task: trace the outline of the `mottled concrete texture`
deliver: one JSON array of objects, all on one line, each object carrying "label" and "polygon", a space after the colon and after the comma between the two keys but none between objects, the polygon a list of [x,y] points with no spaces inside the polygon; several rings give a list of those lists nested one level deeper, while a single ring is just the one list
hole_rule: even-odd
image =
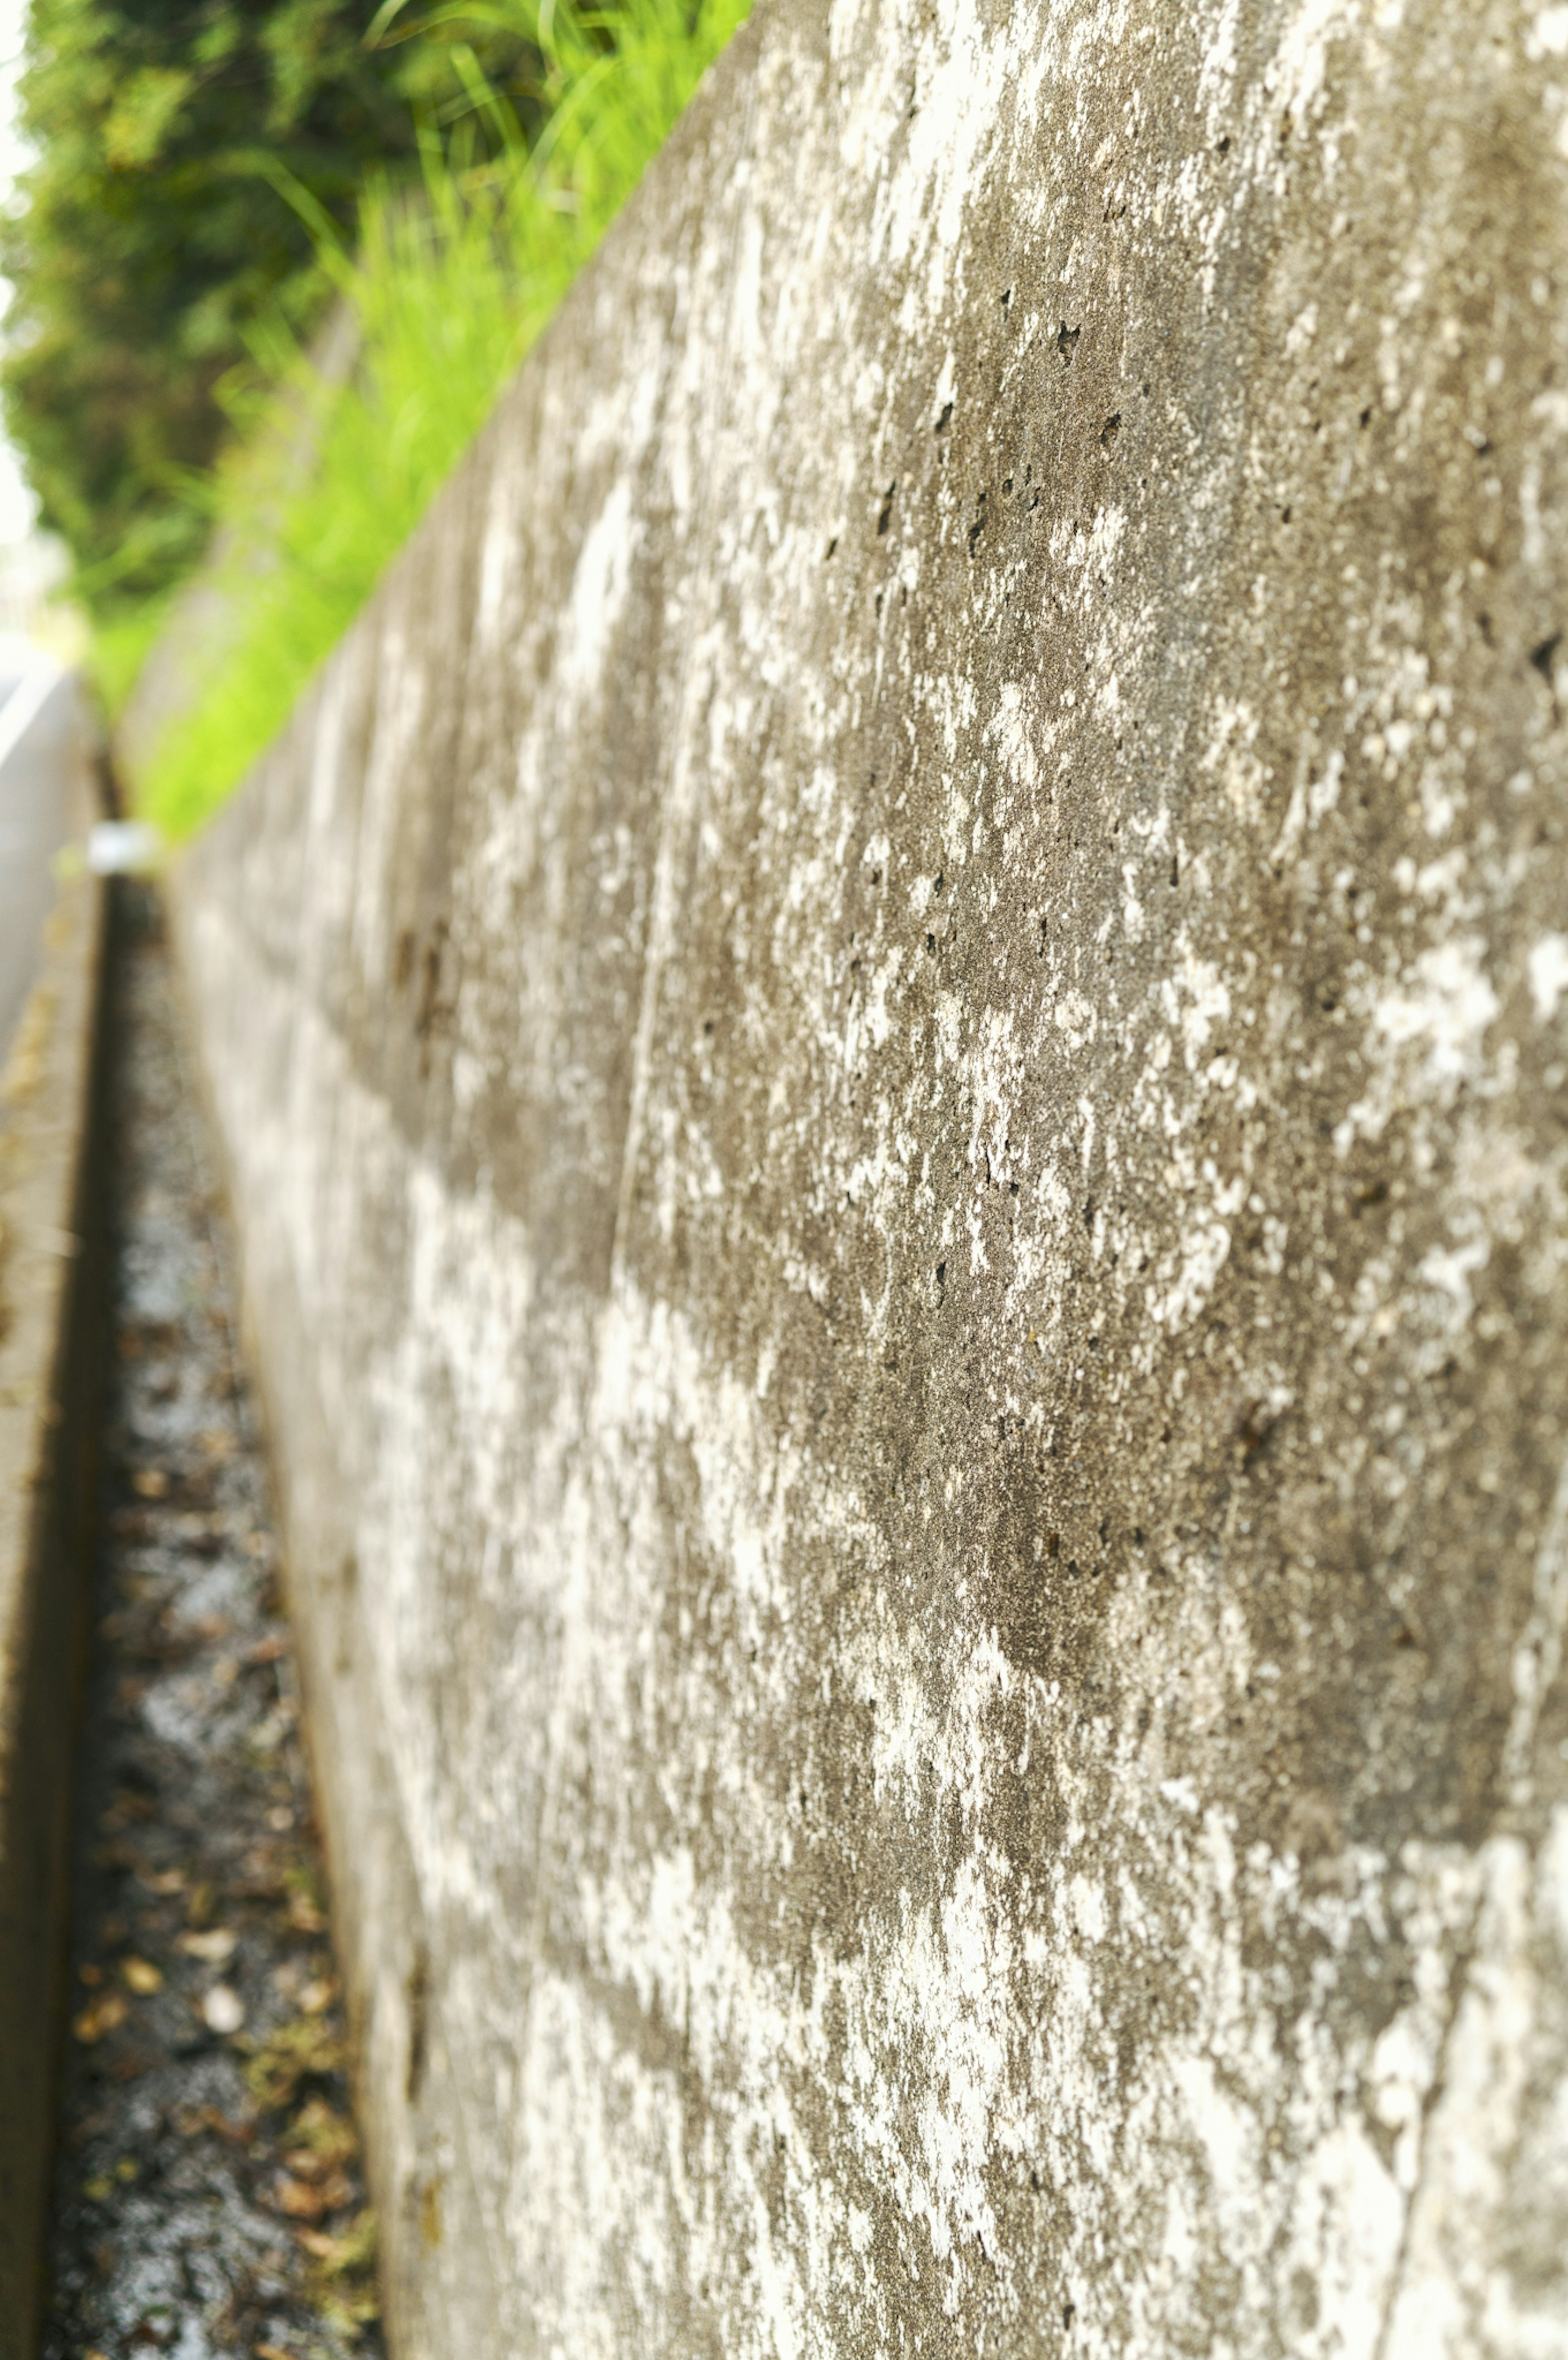
[{"label": "mottled concrete texture", "polygon": [[869,2355],[1432,2360],[1568,2355],[1568,8],[1492,0],[788,0],[757,17],[291,729],[179,876],[175,901],[248,1255],[249,1313],[269,1392],[379,2159],[394,2324],[404,2360],[869,2360]]}]

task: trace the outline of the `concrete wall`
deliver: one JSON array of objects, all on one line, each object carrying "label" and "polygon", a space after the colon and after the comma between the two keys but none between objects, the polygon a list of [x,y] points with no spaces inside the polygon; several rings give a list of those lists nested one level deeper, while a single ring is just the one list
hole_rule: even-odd
[{"label": "concrete wall", "polygon": [[35,982],[46,923],[58,904],[54,865],[71,825],[83,830],[95,808],[82,682],[41,652],[6,671],[14,650],[0,635],[0,1068],[7,1058],[16,1029]]},{"label": "concrete wall", "polygon": [[269,1397],[373,2116],[397,2344],[405,2360],[781,2360],[894,2354],[1401,2360],[1568,2353],[1568,8],[1501,0],[789,0],[763,7],[287,735],[179,872],[174,903],[245,1244],[249,1315]]},{"label": "concrete wall", "polygon": [[[50,891],[40,934],[23,892],[4,896],[13,928],[27,924],[37,963],[19,1021],[0,1047],[0,2360],[35,2360],[43,2286],[44,2240],[54,2144],[58,2041],[63,2027],[68,1846],[79,1677],[83,1652],[96,1459],[103,1262],[96,1167],[103,1145],[104,887],[82,873]],[[16,824],[9,855],[18,867],[67,829],[80,836],[100,814],[90,726],[79,683],[66,679],[35,704],[28,724],[0,757],[0,813]],[[10,942],[0,945],[0,981],[16,979]]]}]

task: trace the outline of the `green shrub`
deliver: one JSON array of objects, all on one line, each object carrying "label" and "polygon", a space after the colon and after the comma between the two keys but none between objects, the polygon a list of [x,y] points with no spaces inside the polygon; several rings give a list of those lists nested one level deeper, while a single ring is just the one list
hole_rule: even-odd
[{"label": "green shrub", "polygon": [[168,592],[146,597],[138,604],[123,606],[93,627],[89,649],[88,668],[101,703],[111,722],[116,719],[125,705],[136,679],[169,616],[172,595]]},{"label": "green shrub", "polygon": [[[489,83],[473,49],[453,49],[469,105],[444,138],[426,137],[420,201],[385,182],[365,195],[353,257],[323,237],[324,259],[359,324],[359,362],[346,383],[330,384],[301,360],[275,391],[242,456],[221,475],[216,502],[226,552],[221,572],[232,625],[200,701],[157,744],[137,783],[142,806],[171,837],[187,835],[230,791],[280,727],[309,677],[348,626],[665,137],[705,69],[745,15],[749,0],[624,0],[612,13],[526,0],[468,6],[460,0],[422,21],[421,34],[469,25],[532,40],[544,62],[531,126]],[[290,486],[302,427],[314,443],[314,463]]]},{"label": "green shrub", "polygon": [[[20,126],[34,151],[16,204],[0,223],[0,269],[13,285],[0,378],[9,433],[25,454],[45,527],[62,534],[77,562],[77,592],[103,617],[174,580],[200,553],[208,524],[198,481],[227,435],[223,395],[233,372],[277,326],[308,334],[329,293],[311,229],[286,191],[304,190],[321,218],[350,224],[369,169],[418,167],[418,115],[438,108],[454,87],[452,38],[439,27],[417,41],[368,46],[369,0],[31,0],[27,62],[18,91]],[[465,48],[523,112],[539,61],[524,33],[501,21],[469,30]]]}]

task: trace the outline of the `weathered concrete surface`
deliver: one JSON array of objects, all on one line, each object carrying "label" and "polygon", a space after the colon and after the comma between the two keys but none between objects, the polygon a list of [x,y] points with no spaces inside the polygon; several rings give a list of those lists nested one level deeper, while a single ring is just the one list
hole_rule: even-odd
[{"label": "weathered concrete surface", "polygon": [[1400,2360],[1568,2354],[1568,9],[1480,0],[841,2],[760,15],[284,739],[183,869],[175,901],[247,1250],[249,1310],[267,1380],[375,2120],[395,2323],[405,2355],[1194,2355]]},{"label": "weathered concrete surface", "polygon": [[38,653],[22,674],[7,676],[5,636],[0,634],[0,1063],[4,1060],[33,981],[44,924],[56,900],[50,865],[64,837],[68,818],[69,791],[82,720],[81,684],[52,659]]},{"label": "weathered concrete surface", "polygon": [[[60,886],[43,928],[35,977],[0,1073],[0,2360],[30,2360],[37,2348],[63,1990],[67,1850],[76,1689],[86,1597],[84,1557],[91,1528],[102,1251],[93,1203],[101,1098],[103,885],[84,874]],[[68,682],[42,701],[34,724],[9,760],[48,762],[61,818],[80,834],[99,815],[91,734],[79,683]]]}]

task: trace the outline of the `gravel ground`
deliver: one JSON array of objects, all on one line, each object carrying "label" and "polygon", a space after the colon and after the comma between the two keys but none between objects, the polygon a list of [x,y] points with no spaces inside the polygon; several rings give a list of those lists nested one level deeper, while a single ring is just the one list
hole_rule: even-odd
[{"label": "gravel ground", "polygon": [[80,1779],[71,2000],[52,2241],[52,2300],[43,2360],[122,2360],[160,2350],[188,2360],[242,2354],[266,2360],[374,2360],[382,2349],[376,2323],[374,2232],[361,2178],[288,1628],[281,1612],[267,1475],[234,1336],[233,1292],[210,1148],[191,1076],[156,900],[133,891],[120,967],[113,1200],[112,1348],[94,1645]]}]

